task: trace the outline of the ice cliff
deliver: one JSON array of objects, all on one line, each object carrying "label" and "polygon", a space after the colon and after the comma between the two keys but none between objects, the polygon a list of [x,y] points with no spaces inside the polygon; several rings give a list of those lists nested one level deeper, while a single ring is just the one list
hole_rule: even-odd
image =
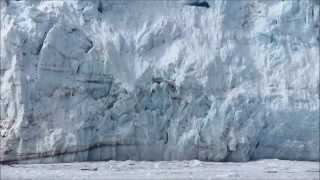
[{"label": "ice cliff", "polygon": [[243,161],[265,158],[275,158],[295,160],[319,160],[319,80],[320,4],[318,0],[209,0],[205,6],[198,6],[195,1],[161,0],[115,0],[105,1],[83,0],[49,1],[31,0],[1,1],[1,114],[0,119],[1,143],[0,156],[2,162],[63,162],[101,160],[174,160],[197,159],[209,161]]}]

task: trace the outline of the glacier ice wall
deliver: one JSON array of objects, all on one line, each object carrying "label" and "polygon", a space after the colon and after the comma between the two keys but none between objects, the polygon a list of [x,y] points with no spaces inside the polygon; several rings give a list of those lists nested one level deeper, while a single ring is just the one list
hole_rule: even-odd
[{"label": "glacier ice wall", "polygon": [[1,141],[0,156],[2,162],[62,162],[96,160],[173,160],[196,159],[211,161],[244,161],[263,158],[275,158],[297,160],[319,160],[319,48],[320,6],[317,0],[252,1],[210,0],[208,8],[187,5],[189,1],[137,1],[133,0],[105,1],[83,0],[17,1],[1,1],[1,112],[0,121]]}]

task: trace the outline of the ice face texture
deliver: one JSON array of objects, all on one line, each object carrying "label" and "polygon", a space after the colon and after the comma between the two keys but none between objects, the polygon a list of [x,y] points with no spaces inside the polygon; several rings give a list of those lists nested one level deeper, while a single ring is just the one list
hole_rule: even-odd
[{"label": "ice face texture", "polygon": [[95,160],[171,160],[194,159],[213,161],[244,161],[263,158],[275,158],[295,160],[319,160],[319,26],[319,0],[289,1],[209,1],[209,8],[188,5],[189,1],[59,1],[52,1],[11,1],[7,4],[1,1],[1,145],[0,153],[1,161],[36,162],[65,162]]}]

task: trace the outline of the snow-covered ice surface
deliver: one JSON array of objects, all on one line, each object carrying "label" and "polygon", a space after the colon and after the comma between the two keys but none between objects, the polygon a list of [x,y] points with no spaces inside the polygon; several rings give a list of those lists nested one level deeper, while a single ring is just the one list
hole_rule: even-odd
[{"label": "snow-covered ice surface", "polygon": [[181,179],[196,180],[225,180],[229,179],[246,180],[319,180],[320,171],[318,162],[291,161],[277,160],[264,160],[242,163],[232,163],[202,162],[195,159],[190,161],[162,161],[156,162],[134,161],[123,161],[68,163],[54,164],[37,164],[1,166],[1,178],[4,180],[52,180],[102,180],[108,179],[112,180],[121,179],[125,180],[134,179],[139,180],[166,179],[164,180],[172,179],[177,180]]},{"label": "snow-covered ice surface", "polygon": [[319,0],[208,0],[209,8],[189,5],[194,0],[115,0],[105,1],[91,0],[20,0],[1,1],[1,45],[0,132],[1,136],[0,159],[4,162],[36,163],[108,160],[186,160],[197,159],[207,161],[244,161],[268,158],[319,161],[319,33],[320,21]]}]

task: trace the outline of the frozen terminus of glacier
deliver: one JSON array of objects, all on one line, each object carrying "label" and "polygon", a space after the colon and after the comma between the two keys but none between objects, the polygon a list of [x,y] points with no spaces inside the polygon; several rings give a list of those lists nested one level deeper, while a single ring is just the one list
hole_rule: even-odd
[{"label": "frozen terminus of glacier", "polygon": [[1,1],[1,112],[0,121],[1,141],[0,156],[2,162],[44,163],[104,160],[182,160],[197,159],[207,161],[245,161],[266,158],[319,161],[319,84],[320,4],[318,0],[251,0],[246,1],[224,0],[208,0],[208,7],[194,6],[188,1],[173,0],[145,1],[137,0],[102,1],[84,0],[52,0],[48,1],[32,0],[18,1]]}]

